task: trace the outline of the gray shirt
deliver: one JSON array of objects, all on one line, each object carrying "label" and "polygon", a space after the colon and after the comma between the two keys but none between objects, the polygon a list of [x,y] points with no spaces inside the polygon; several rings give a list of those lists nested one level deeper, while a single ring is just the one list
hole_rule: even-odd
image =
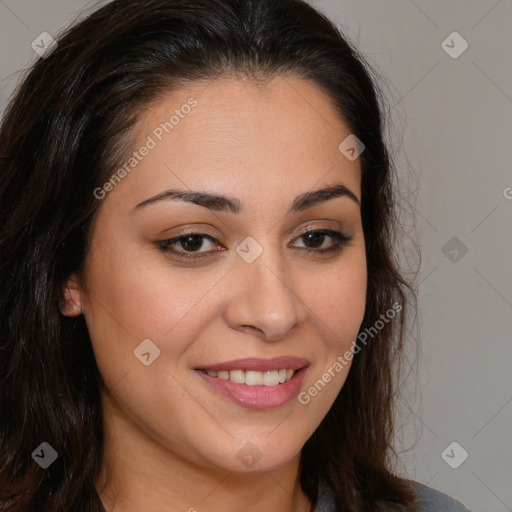
[{"label": "gray shirt", "polygon": [[[417,482],[411,481],[410,482],[417,495],[421,512],[470,512],[463,504],[447,495],[427,486]],[[313,512],[335,512],[332,490],[324,488],[324,492],[319,495],[318,503]]]}]

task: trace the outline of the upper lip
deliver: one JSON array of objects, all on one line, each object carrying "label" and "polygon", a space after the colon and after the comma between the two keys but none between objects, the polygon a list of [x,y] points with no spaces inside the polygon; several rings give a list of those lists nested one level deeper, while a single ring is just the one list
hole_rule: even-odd
[{"label": "upper lip", "polygon": [[256,358],[247,358],[217,363],[209,365],[204,365],[197,368],[198,370],[221,371],[241,370],[252,371],[262,371],[260,372],[284,369],[290,369],[297,370],[309,365],[309,361],[305,359],[291,356],[283,356],[270,359]]}]

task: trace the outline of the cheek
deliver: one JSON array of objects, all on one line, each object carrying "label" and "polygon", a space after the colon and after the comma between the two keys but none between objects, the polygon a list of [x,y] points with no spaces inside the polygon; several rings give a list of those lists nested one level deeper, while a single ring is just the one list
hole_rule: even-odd
[{"label": "cheek", "polygon": [[340,350],[351,343],[356,336],[363,319],[366,303],[367,274],[364,253],[357,251],[335,271],[329,271],[322,277],[316,279],[313,293],[307,303],[311,308],[314,316],[323,327],[322,339],[329,345]]},{"label": "cheek", "polygon": [[166,259],[139,253],[132,247],[122,250],[122,242],[118,241],[117,250],[112,250],[114,242],[109,247],[99,242],[88,263],[87,284],[89,292],[85,314],[89,331],[99,365],[119,371],[121,367],[136,363],[133,352],[143,340],[150,339],[161,351],[167,361],[177,361],[193,340],[199,336],[207,317],[206,312],[213,309],[211,292],[221,281],[226,269],[207,270],[173,267]]},{"label": "cheek", "polygon": [[317,278],[315,288],[310,300],[313,305],[311,314],[312,324],[316,326],[317,339],[322,343],[315,349],[316,363],[305,382],[302,391],[298,397],[298,401],[308,412],[313,430],[322,420],[328,412],[345,382],[353,361],[353,346],[363,319],[366,303],[367,270],[364,252],[354,251],[336,271],[327,273],[323,279]]}]

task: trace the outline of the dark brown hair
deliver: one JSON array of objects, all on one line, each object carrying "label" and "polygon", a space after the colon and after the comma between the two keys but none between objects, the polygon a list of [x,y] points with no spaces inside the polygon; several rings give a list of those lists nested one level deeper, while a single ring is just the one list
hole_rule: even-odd
[{"label": "dark brown hair", "polygon": [[[189,81],[210,80],[229,74],[261,82],[286,73],[306,79],[323,89],[332,99],[340,115],[366,147],[360,158],[362,173],[362,222],[366,243],[368,279],[366,308],[361,330],[372,328],[395,301],[403,307],[400,315],[384,324],[354,359],[347,380],[328,414],[302,449],[300,480],[304,491],[315,505],[320,481],[332,487],[338,510],[364,511],[385,510],[390,503],[414,511],[414,492],[392,469],[396,378],[403,356],[406,317],[417,307],[413,286],[399,270],[393,250],[397,232],[393,167],[384,140],[383,101],[371,69],[330,20],[301,0],[115,0],[98,9],[57,38],[58,46],[50,56],[39,59],[24,77],[7,108],[0,129],[0,281],[3,286],[0,303],[0,510],[7,512],[100,512],[104,509],[93,484],[101,466],[103,445],[100,394],[101,381],[83,316],[68,318],[59,313],[63,285],[72,272],[80,273],[99,201],[92,192],[108,180],[124,158],[131,129],[145,106]],[[31,459],[32,452],[44,440],[57,450],[59,458],[45,471]]]}]

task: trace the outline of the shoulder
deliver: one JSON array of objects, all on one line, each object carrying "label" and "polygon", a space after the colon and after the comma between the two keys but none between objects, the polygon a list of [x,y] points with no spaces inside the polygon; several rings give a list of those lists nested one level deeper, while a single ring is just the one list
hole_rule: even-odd
[{"label": "shoulder", "polygon": [[[418,482],[411,480],[406,480],[412,488],[416,495],[419,507],[417,512],[472,512],[461,503],[448,495]],[[321,486],[317,505],[313,512],[330,512],[334,511],[334,496],[331,490],[325,486]]]},{"label": "shoulder", "polygon": [[420,507],[419,510],[422,512],[471,512],[462,503],[447,495],[439,491],[418,482],[408,480],[408,481],[416,493]]}]

